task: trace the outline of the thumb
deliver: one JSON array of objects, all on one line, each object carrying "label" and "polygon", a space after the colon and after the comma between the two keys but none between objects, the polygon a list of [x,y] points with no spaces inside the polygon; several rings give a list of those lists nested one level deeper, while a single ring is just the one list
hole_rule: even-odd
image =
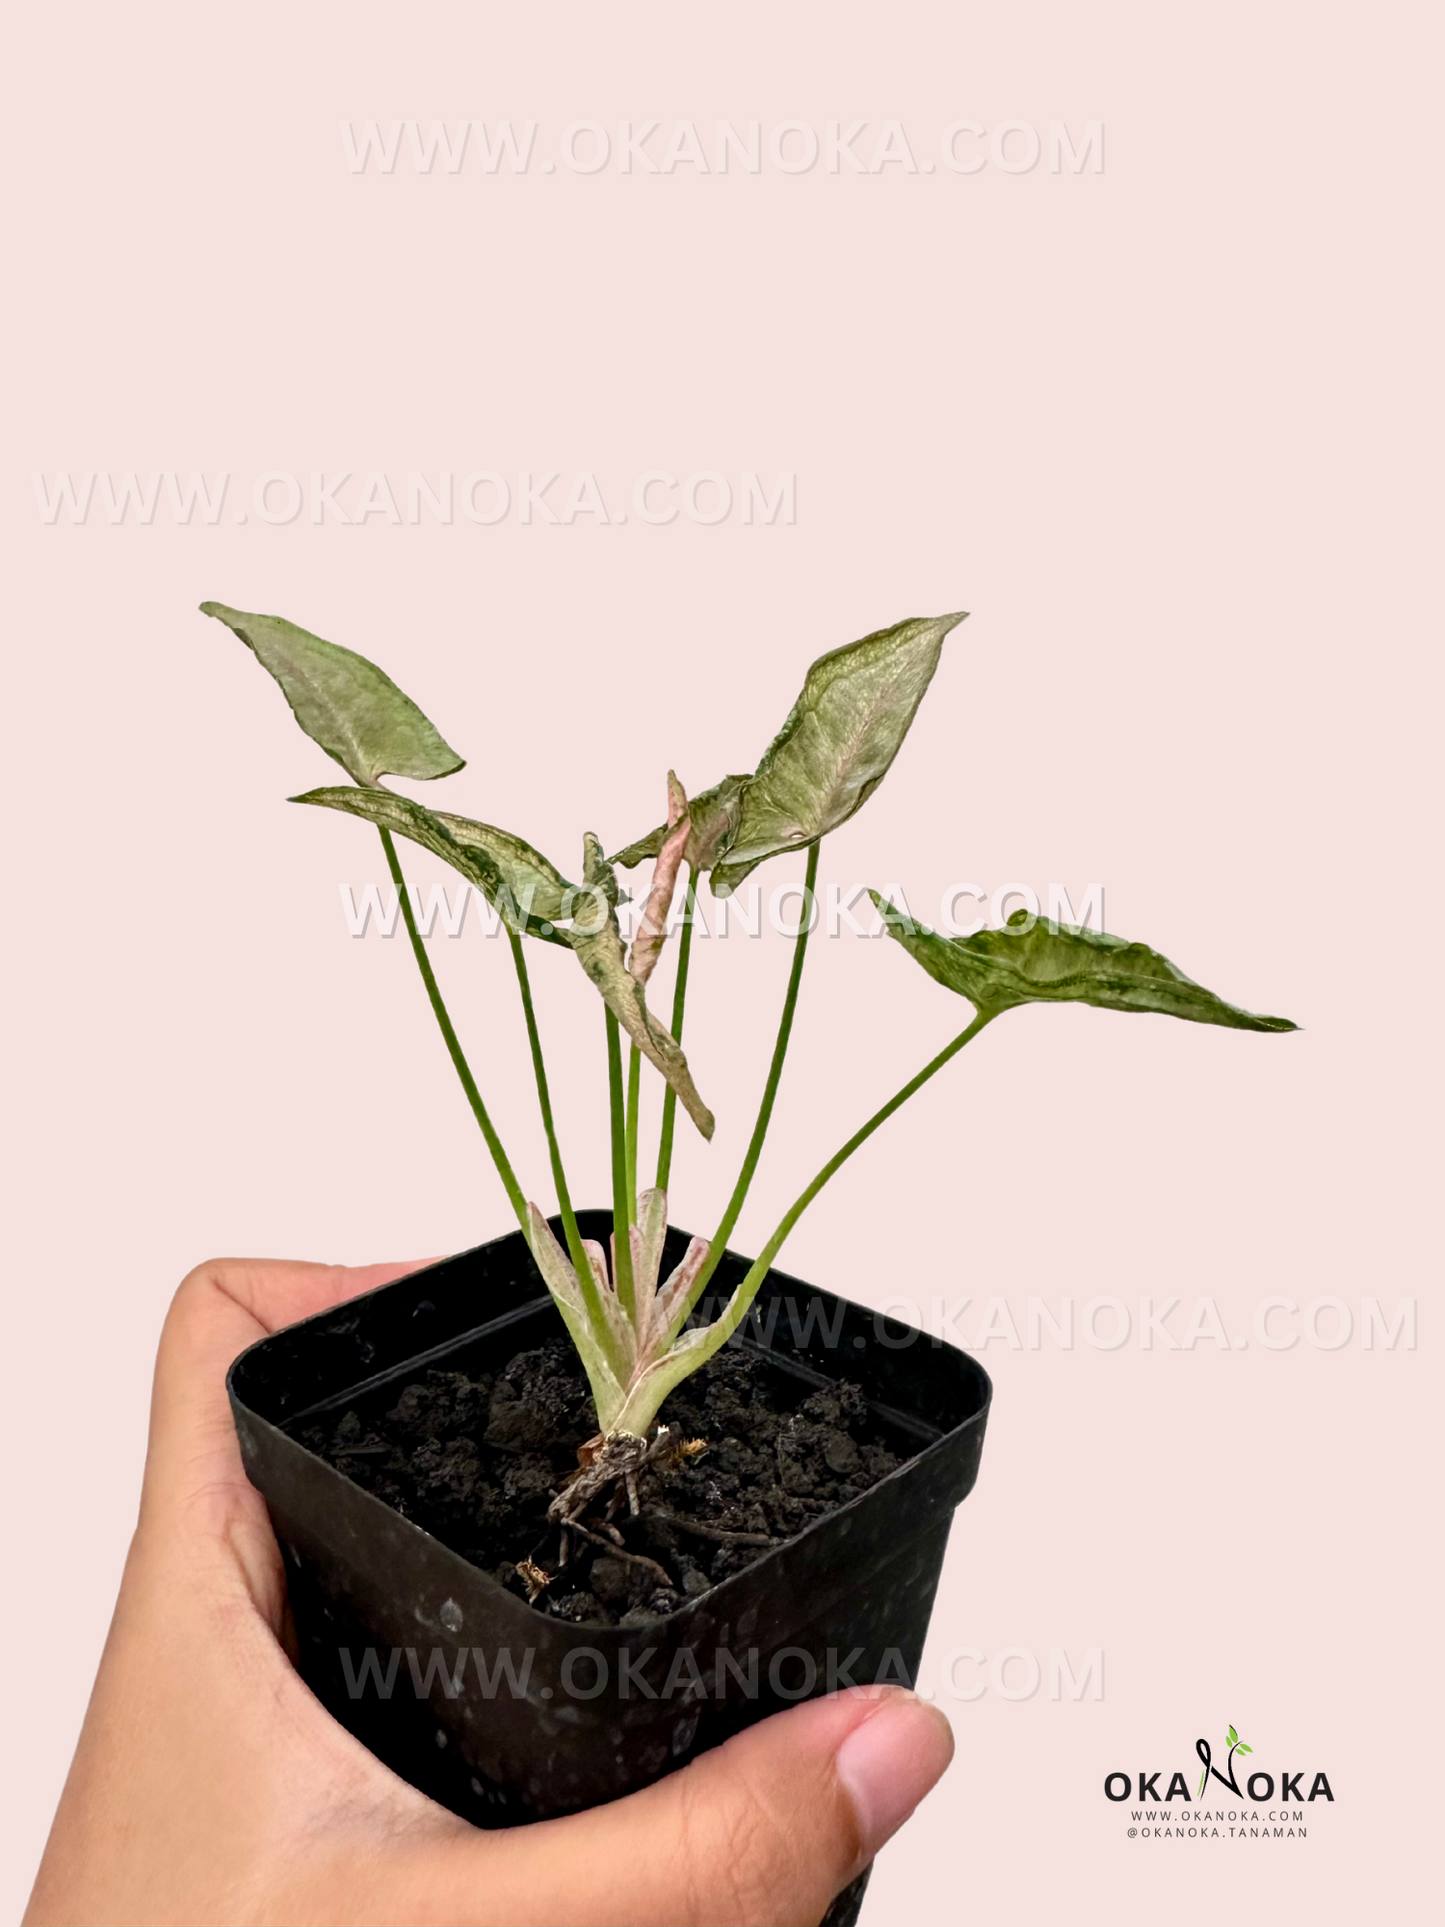
[{"label": "thumb", "polygon": [[[944,1714],[896,1687],[865,1687],[799,1705],[753,1726],[650,1788],[619,1802],[512,1836],[525,1852],[525,1836],[549,1835],[550,1853],[529,1855],[529,1919],[565,1918],[596,1927],[808,1927],[820,1920],[836,1894],[864,1869],[942,1775],[953,1754],[953,1735]],[[566,1890],[545,1894],[544,1867],[564,1876]]]}]

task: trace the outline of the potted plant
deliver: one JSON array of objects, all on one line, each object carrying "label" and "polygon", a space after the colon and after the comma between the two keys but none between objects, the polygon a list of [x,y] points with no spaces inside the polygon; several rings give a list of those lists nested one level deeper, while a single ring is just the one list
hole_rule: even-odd
[{"label": "potted plant", "polygon": [[[384,786],[383,775],[435,780],[462,769],[462,760],[380,668],[285,621],[206,603],[278,681],[301,726],[352,779],[296,797],[376,826],[429,1001],[517,1223],[511,1234],[263,1341],[232,1368],[231,1397],[248,1470],[267,1498],[285,1554],[303,1672],[339,1717],[409,1778],[481,1824],[567,1810],[626,1792],[782,1702],[841,1683],[907,1677],[918,1661],[953,1509],[974,1482],[989,1396],[987,1375],[966,1355],[772,1269],[789,1231],[833,1175],[886,1120],[1006,1010],[1031,1001],[1071,1001],[1270,1033],[1295,1026],[1226,1004],[1145,945],[1017,912],[1005,927],[947,939],[873,894],[888,933],[935,981],[973,1007],[958,1035],[845,1141],[800,1193],[751,1262],[726,1248],[768,1135],[807,952],[821,843],[874,795],[900,748],[960,615],[905,620],[821,657],[757,768],[691,794],[668,772],[666,821],[610,858],[588,831],[575,883],[518,834],[421,804]],[[726,896],[762,862],[805,852],[805,907],[758,1117],[730,1201],[710,1238],[669,1227],[668,1188],[678,1111],[707,1139],[714,1124],[682,1047],[697,887]],[[558,1211],[547,1217],[518,1179],[446,1009],[405,886],[397,839],[418,843],[464,876],[506,926]],[[528,950],[545,945],[603,1007],[611,1132],[611,1211],[574,1209],[530,990]],[[660,1142],[645,1168],[639,1130],[641,1077],[664,1079]],[[670,1021],[648,1000],[681,891]],[[652,864],[629,943],[617,871]]]}]

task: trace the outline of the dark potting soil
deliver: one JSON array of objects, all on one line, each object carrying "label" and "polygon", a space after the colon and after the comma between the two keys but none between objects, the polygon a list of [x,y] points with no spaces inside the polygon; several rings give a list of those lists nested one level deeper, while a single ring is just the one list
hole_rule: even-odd
[{"label": "dark potting soil", "polygon": [[750,1564],[774,1545],[873,1485],[896,1467],[909,1448],[895,1436],[890,1444],[859,1389],[845,1380],[814,1390],[748,1349],[728,1346],[669,1398],[663,1417],[679,1440],[701,1441],[705,1449],[639,1476],[639,1516],[623,1504],[612,1522],[622,1535],[622,1548],[593,1544],[569,1532],[568,1563],[560,1565],[559,1529],[547,1522],[548,1505],[577,1463],[577,1448],[596,1433],[594,1407],[580,1366],[565,1339],[518,1353],[496,1374],[430,1368],[397,1393],[395,1384],[345,1410],[296,1427],[300,1442],[524,1599],[529,1591],[516,1566],[529,1559],[555,1577],[533,1602],[536,1610],[577,1622],[634,1625],[662,1615]]}]

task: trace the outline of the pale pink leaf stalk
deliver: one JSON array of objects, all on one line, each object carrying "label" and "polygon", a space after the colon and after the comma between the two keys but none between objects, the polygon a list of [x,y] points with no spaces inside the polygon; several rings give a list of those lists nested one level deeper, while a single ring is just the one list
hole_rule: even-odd
[{"label": "pale pink leaf stalk", "polygon": [[687,800],[683,787],[673,771],[668,771],[668,815],[669,831],[657,858],[648,895],[628,960],[628,971],[643,985],[650,978],[666,940],[666,922],[687,845],[690,828]]},{"label": "pale pink leaf stalk", "polygon": [[600,1434],[606,1438],[621,1430],[645,1437],[667,1390],[685,1375],[707,1330],[683,1332],[669,1345],[668,1329],[706,1260],[710,1246],[705,1239],[693,1237],[680,1264],[658,1285],[667,1224],[666,1195],[654,1188],[638,1196],[636,1223],[629,1228],[634,1275],[635,1319],[630,1319],[615,1290],[615,1237],[611,1273],[601,1248],[595,1241],[582,1241],[600,1300],[606,1330],[594,1329],[575,1271],[535,1203],[529,1206],[530,1243],[538,1266],[583,1361],[596,1404]]}]

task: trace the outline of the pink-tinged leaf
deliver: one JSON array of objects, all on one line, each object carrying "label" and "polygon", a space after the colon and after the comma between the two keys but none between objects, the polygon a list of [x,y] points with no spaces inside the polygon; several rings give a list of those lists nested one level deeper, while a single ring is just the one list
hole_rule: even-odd
[{"label": "pink-tinged leaf", "polygon": [[608,1274],[607,1256],[598,1241],[583,1239],[582,1243],[606,1322],[614,1344],[614,1355],[623,1361],[625,1371],[630,1372],[635,1367],[636,1341],[632,1327]]},{"label": "pink-tinged leaf", "polygon": [[638,1195],[633,1245],[634,1281],[637,1293],[655,1294],[667,1227],[667,1198],[664,1190],[650,1189]]},{"label": "pink-tinged leaf", "polygon": [[[697,873],[709,872],[726,852],[736,831],[742,806],[742,796],[752,779],[750,775],[731,775],[710,789],[694,793],[688,801],[690,830],[685,859]],[[661,825],[614,856],[610,862],[624,868],[632,868],[643,860],[657,858],[667,837],[669,825]]]},{"label": "pink-tinged leaf", "polygon": [[674,772],[668,771],[669,831],[657,858],[647,899],[629,957],[628,969],[638,982],[645,984],[654,970],[666,939],[666,922],[687,844],[690,827],[685,793]]},{"label": "pink-tinged leaf", "polygon": [[716,1122],[695,1087],[682,1048],[646,1007],[645,986],[629,973],[614,908],[617,898],[616,882],[594,835],[584,837],[584,875],[589,897],[587,921],[574,914],[571,943],[580,964],[631,1039],[677,1093],[685,1109],[705,1139],[712,1138]]},{"label": "pink-tinged leaf", "polygon": [[602,1245],[596,1240],[582,1239],[581,1244],[588,1259],[589,1267],[600,1294],[607,1294],[613,1291],[612,1283],[608,1275],[607,1262],[607,1255]]},{"label": "pink-tinged leaf", "polygon": [[639,1195],[637,1202],[637,1223],[630,1228],[636,1306],[637,1360],[643,1365],[650,1359],[654,1345],[665,1336],[657,1317],[657,1283],[667,1226],[667,1200],[664,1191],[651,1189]]},{"label": "pink-tinged leaf", "polygon": [[615,1233],[609,1237],[608,1257],[610,1261],[612,1278],[606,1279],[606,1265],[594,1265],[594,1274],[601,1281],[603,1310],[610,1329],[616,1338],[619,1354],[623,1361],[628,1382],[636,1373],[638,1353],[638,1336],[633,1320],[622,1303],[615,1289],[617,1246]]},{"label": "pink-tinged leaf", "polygon": [[677,1311],[684,1302],[709,1253],[709,1241],[700,1237],[693,1237],[682,1260],[661,1287],[656,1296],[656,1321],[659,1332],[664,1333],[668,1330]]},{"label": "pink-tinged leaf", "polygon": [[740,817],[724,859],[712,872],[712,889],[725,898],[762,860],[813,843],[846,821],[870,799],[892,765],[937,667],[944,639],[963,618],[962,612],[937,617],[905,620],[819,658],[810,667],[797,702],[742,793]]},{"label": "pink-tinged leaf", "polygon": [[[607,1355],[606,1334],[597,1330],[589,1316],[574,1269],[535,1203],[528,1203],[528,1241],[544,1282],[566,1325],[587,1374],[597,1412],[599,1427],[604,1433],[614,1428],[625,1400],[624,1388]],[[615,1296],[609,1290],[602,1298],[603,1311],[614,1337],[624,1341],[624,1356],[634,1362],[631,1334]],[[635,1375],[635,1363],[629,1363],[628,1376]]]},{"label": "pink-tinged leaf", "polygon": [[575,1272],[566,1254],[558,1243],[547,1221],[534,1202],[528,1204],[530,1247],[548,1290],[561,1307],[581,1313],[583,1309],[583,1300]]}]

